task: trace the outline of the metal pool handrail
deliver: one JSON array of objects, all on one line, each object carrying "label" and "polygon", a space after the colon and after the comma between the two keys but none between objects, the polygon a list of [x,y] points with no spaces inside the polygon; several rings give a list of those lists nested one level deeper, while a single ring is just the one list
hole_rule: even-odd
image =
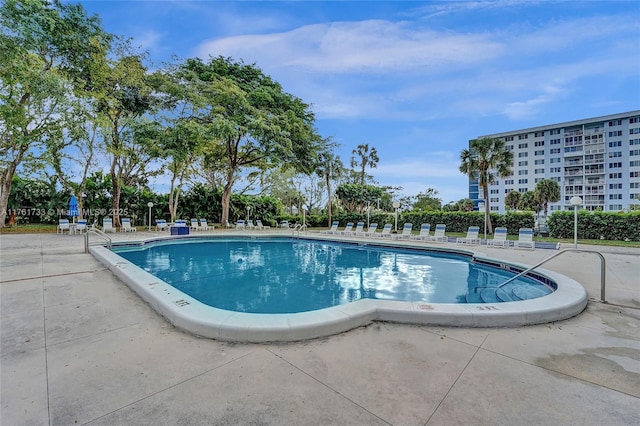
[{"label": "metal pool handrail", "polygon": [[84,243],[85,253],[89,253],[89,233],[92,232],[104,239],[107,243],[108,248],[111,249],[112,247],[112,242],[111,238],[102,231],[98,229],[88,229],[84,237]]},{"label": "metal pool handrail", "polygon": [[550,260],[564,253],[569,252],[579,252],[592,253],[596,254],[600,257],[601,261],[601,302],[605,302],[605,284],[606,266],[606,262],[604,256],[599,252],[594,250],[582,249],[567,248],[560,251],[548,257],[504,282],[496,288],[500,288],[520,277],[528,273]]}]

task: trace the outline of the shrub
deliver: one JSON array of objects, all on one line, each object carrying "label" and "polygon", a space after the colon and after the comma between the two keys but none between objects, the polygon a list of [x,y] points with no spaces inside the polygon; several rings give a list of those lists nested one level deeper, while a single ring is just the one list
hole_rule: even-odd
[{"label": "shrub", "polygon": [[[628,239],[632,241],[640,241],[640,212],[619,213],[613,212],[600,212],[602,211],[591,212],[581,209],[578,213],[578,225],[577,223],[578,238],[585,239],[623,240]],[[550,235],[556,238],[569,238],[573,237],[574,231],[574,213],[571,211],[558,211],[552,213],[547,222],[549,227]]]}]

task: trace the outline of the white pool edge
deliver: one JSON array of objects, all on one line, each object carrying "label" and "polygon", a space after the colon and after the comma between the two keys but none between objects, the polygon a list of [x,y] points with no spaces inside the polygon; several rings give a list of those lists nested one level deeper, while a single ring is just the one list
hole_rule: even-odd
[{"label": "white pool edge", "polygon": [[[583,311],[587,304],[588,298],[586,291],[577,281],[549,270],[537,268],[536,274],[544,276],[557,283],[557,290],[546,296],[524,301],[489,304],[449,304],[365,299],[343,305],[307,312],[291,314],[256,314],[227,311],[205,305],[124,259],[107,248],[100,246],[91,246],[90,252],[155,310],[177,328],[201,336],[226,341],[259,343],[306,340],[340,333],[378,321],[437,326],[464,327],[513,327],[553,322],[573,317]],[[507,261],[509,265],[526,268],[526,266]],[[497,260],[489,257],[475,255],[478,259]]]}]

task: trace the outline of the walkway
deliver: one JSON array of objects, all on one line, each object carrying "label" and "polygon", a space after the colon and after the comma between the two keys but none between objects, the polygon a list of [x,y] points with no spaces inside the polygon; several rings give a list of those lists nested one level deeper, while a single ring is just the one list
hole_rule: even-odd
[{"label": "walkway", "polygon": [[[512,329],[474,329],[426,327],[378,323],[324,339],[288,344],[232,344],[194,337],[173,328],[92,257],[83,253],[82,236],[36,235],[2,235],[0,240],[1,358],[0,425],[213,425],[263,424],[284,425],[482,425],[486,424],[519,425],[628,425],[640,423],[640,250],[607,248],[607,299],[611,304],[600,303],[598,257],[587,254],[566,254],[544,266],[581,281],[594,299],[583,314],[563,322]],[[481,249],[484,254],[531,265],[552,253],[548,251]],[[153,233],[140,232],[116,238],[143,238]]]}]

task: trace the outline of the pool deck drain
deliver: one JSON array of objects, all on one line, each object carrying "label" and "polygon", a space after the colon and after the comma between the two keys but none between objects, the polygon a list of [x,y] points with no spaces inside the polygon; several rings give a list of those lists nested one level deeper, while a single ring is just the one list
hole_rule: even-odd
[{"label": "pool deck drain", "polygon": [[[406,325],[379,322],[331,337],[297,343],[265,344],[234,344],[199,338],[174,329],[109,271],[104,271],[93,257],[83,253],[82,237],[47,235],[2,235],[0,243],[1,385],[0,424],[22,425],[71,424],[279,424],[357,425],[392,424],[401,425],[490,424],[623,425],[640,423],[640,361],[637,356],[640,350],[640,249],[601,247],[607,261],[607,299],[611,304],[590,301],[583,314],[555,323],[515,328],[452,328]],[[571,254],[544,266],[583,284],[592,300],[599,299],[600,286],[597,262],[585,254]],[[550,254],[548,250],[522,251],[482,248],[484,252],[514,263],[533,265]],[[160,235],[138,231],[138,235],[114,235],[117,240],[131,240]]]}]

